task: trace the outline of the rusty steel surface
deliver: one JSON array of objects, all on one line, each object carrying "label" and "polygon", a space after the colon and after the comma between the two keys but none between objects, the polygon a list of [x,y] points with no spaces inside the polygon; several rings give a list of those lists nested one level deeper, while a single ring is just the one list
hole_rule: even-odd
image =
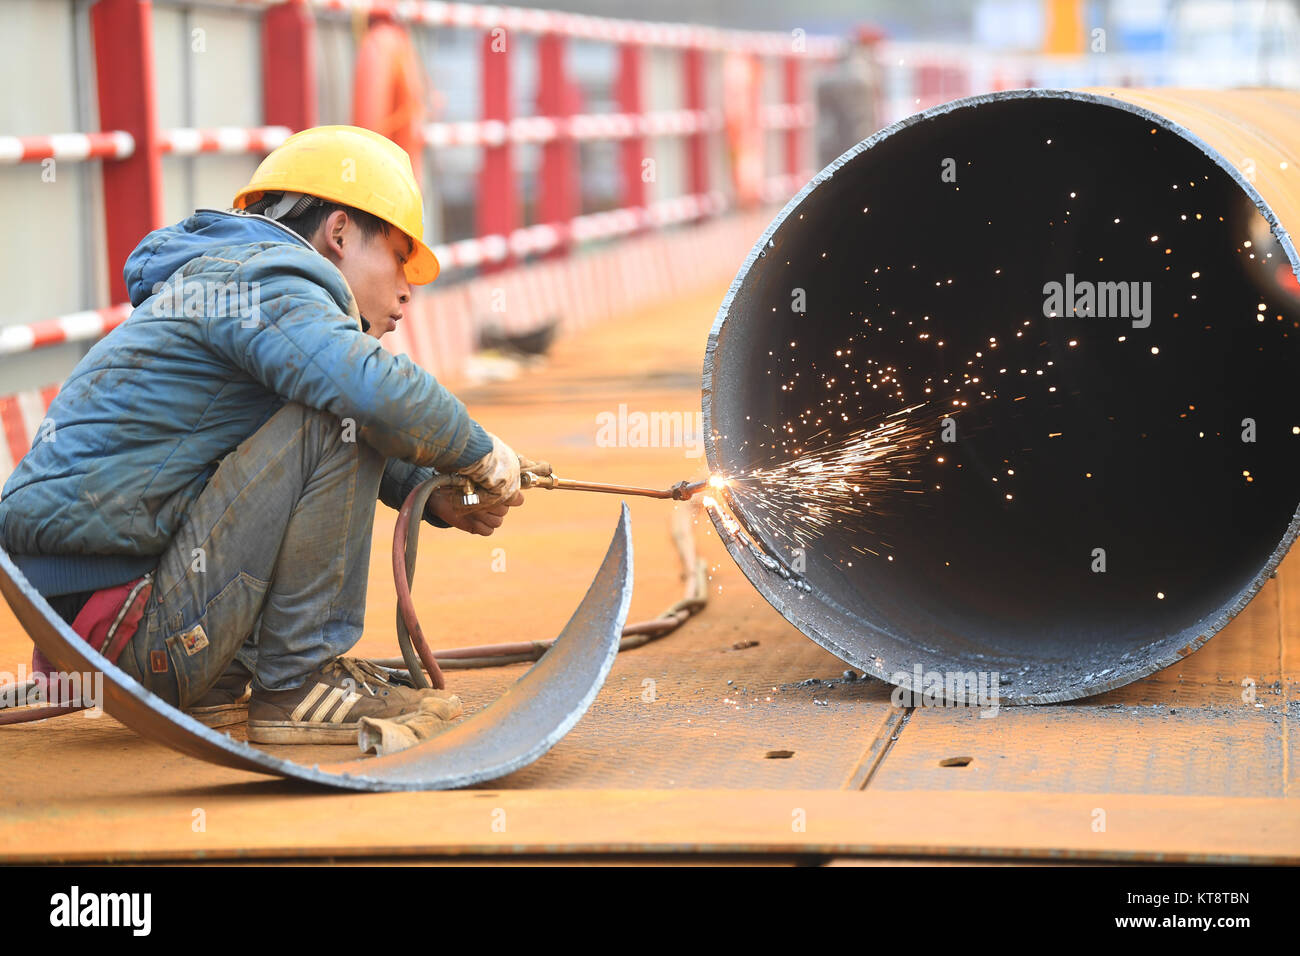
[{"label": "rusty steel surface", "polygon": [[[1300,820],[1293,801],[1194,796],[1175,798],[1113,793],[1084,794],[718,790],[667,791],[614,789],[592,793],[572,790],[314,795],[241,792],[205,796],[206,832],[192,832],[193,794],[165,794],[152,801],[117,805],[111,826],[95,825],[72,831],[65,818],[34,804],[0,817],[0,859],[13,862],[137,862],[202,857],[208,860],[338,858],[410,859],[480,855],[513,860],[530,853],[580,857],[608,854],[733,854],[906,855],[937,859],[1005,859],[1065,862],[1100,861],[1132,863],[1291,864],[1300,863]],[[1105,810],[1108,825],[1100,831],[1089,825],[1097,809]],[[80,813],[98,813],[94,800],[68,807]],[[492,827],[493,815],[506,826]]]},{"label": "rusty steel surface", "polygon": [[[709,608],[664,640],[620,654],[588,712],[543,760],[463,791],[363,794],[269,779],[195,759],[137,735],[112,717],[71,716],[0,730],[5,785],[0,802],[0,860],[92,861],[167,860],[428,861],[479,858],[522,863],[554,853],[579,862],[634,858],[658,848],[676,861],[709,860],[710,848],[737,847],[752,862],[790,853],[856,854],[882,862],[891,847],[930,861],[1004,858],[1025,861],[1272,861],[1297,859],[1300,693],[1300,554],[1293,553],[1250,605],[1220,635],[1173,668],[1099,696],[1063,705],[1005,710],[989,721],[964,708],[895,708],[885,682],[841,679],[847,665],[800,633],[754,591],[702,515],[696,527],[698,553],[711,569]],[[698,408],[698,354],[724,288],[718,287],[560,339],[544,370],[456,391],[497,434],[528,437],[524,450],[562,461],[574,474],[666,487],[704,464],[694,448],[633,446],[612,451],[593,442],[594,417],[626,401],[630,410]],[[434,649],[558,634],[609,540],[604,498],[538,492],[492,537],[429,531],[422,540],[415,599]],[[652,616],[682,593],[668,515],[685,504],[636,498],[627,501],[636,530],[636,583],[629,620]],[[395,601],[388,559],[396,512],[377,509],[361,657],[392,656]],[[529,665],[448,673],[468,720],[503,694]],[[4,602],[0,602],[0,670],[15,671],[32,645]],[[273,755],[302,764],[337,762],[346,747],[267,747]],[[807,811],[807,833],[790,832],[794,807]],[[1089,827],[1097,806],[1109,814],[1105,834]],[[191,829],[195,807],[207,811],[206,834]],[[487,574],[500,547],[509,569]],[[505,833],[490,828],[497,807],[505,813]],[[958,755],[972,758],[965,767],[942,764]]]},{"label": "rusty steel surface", "polygon": [[[917,114],[875,134],[834,161],[791,200],[755,243],[717,312],[706,348],[702,386],[707,458],[712,473],[733,476],[771,466],[786,430],[806,441],[810,417],[837,438],[912,403],[962,403],[953,414],[961,439],[929,448],[906,473],[920,491],[888,501],[868,533],[841,519],[805,549],[806,570],[794,571],[791,544],[774,531],[774,505],[734,481],[726,496],[740,529],[710,513],[733,560],[768,602],[803,633],[843,660],[891,683],[907,687],[916,672],[999,676],[1001,705],[1069,701],[1121,687],[1183,659],[1223,628],[1259,592],[1297,537],[1300,401],[1292,386],[1300,352],[1299,260],[1290,230],[1300,229],[1300,93],[1276,91],[1021,90],[970,97]],[[1146,316],[1048,313],[1046,281],[1146,281]],[[1258,441],[1238,441],[1247,419],[1259,426]],[[1110,567],[1096,574],[1094,548],[1108,552]],[[925,425],[937,439],[942,408]]]},{"label": "rusty steel surface", "polygon": [[549,651],[501,696],[476,714],[422,744],[389,756],[307,766],[281,758],[210,729],[151,694],[92,649],[56,615],[19,572],[5,552],[0,549],[0,589],[29,636],[58,670],[70,673],[104,673],[104,710],[144,737],[201,760],[243,770],[277,775],[342,788],[374,791],[447,789],[489,780],[525,766],[545,754],[581,718],[600,689],[613,662],[631,600],[632,558],[629,511],[624,504],[609,549],[583,600]]}]

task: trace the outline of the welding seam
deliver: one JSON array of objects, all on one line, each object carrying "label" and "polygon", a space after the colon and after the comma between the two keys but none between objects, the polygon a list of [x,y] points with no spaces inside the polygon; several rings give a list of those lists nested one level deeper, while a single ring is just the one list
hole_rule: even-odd
[{"label": "welding seam", "polygon": [[[749,549],[761,566],[801,590],[811,593],[812,589],[802,576],[778,558],[766,552],[752,535],[744,534],[739,531],[730,532],[738,542]],[[727,501],[728,509],[740,529],[748,527],[739,514],[729,488],[724,487],[721,494]]]}]

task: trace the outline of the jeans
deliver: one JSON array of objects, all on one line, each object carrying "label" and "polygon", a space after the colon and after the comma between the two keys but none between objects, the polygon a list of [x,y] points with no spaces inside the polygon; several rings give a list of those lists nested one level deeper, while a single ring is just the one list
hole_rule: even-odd
[{"label": "jeans", "polygon": [[254,673],[254,686],[271,691],[300,687],[315,668],[352,648],[362,635],[374,511],[385,460],[334,415],[289,402],[222,460],[161,558],[144,618],[117,665],[154,693],[183,710],[203,696],[236,658]]}]

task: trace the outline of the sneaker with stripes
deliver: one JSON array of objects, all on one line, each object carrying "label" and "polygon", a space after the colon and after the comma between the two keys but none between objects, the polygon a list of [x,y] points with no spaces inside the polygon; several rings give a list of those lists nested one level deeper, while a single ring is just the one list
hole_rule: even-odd
[{"label": "sneaker with stripes", "polygon": [[254,684],[248,710],[247,736],[250,742],[266,744],[343,744],[356,742],[361,718],[366,717],[390,719],[419,712],[422,699],[442,692],[411,687],[397,682],[392,674],[367,661],[355,658],[337,657],[328,661],[308,677],[301,687],[282,691],[266,691]]},{"label": "sneaker with stripes", "polygon": [[192,706],[185,712],[207,726],[215,728],[243,722],[247,719],[249,692],[253,675],[243,664],[235,659],[212,688]]}]

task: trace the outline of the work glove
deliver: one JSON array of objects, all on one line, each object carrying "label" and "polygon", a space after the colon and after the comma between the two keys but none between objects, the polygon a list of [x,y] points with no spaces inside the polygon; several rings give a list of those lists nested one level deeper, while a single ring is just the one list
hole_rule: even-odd
[{"label": "work glove", "polygon": [[524,456],[520,456],[519,460],[521,472],[530,472],[538,476],[550,476],[553,472],[552,466],[548,462],[542,461],[535,461]]},{"label": "work glove", "polygon": [[358,745],[361,752],[383,756],[406,749],[437,735],[451,726],[451,722],[462,714],[462,705],[458,696],[448,691],[430,689],[422,699],[418,710],[395,718],[362,717],[358,731]]},{"label": "work glove", "polygon": [[520,489],[520,458],[511,448],[494,435],[487,433],[492,440],[492,450],[482,458],[457,472],[474,483],[480,490],[480,504],[474,507],[479,508],[514,499]]},{"label": "work glove", "polygon": [[503,500],[494,504],[466,506],[460,504],[461,493],[458,489],[439,488],[431,495],[426,506],[426,514],[431,515],[446,525],[469,533],[488,536],[501,527],[511,507],[516,507],[524,504],[524,494],[518,491],[514,498]]}]

